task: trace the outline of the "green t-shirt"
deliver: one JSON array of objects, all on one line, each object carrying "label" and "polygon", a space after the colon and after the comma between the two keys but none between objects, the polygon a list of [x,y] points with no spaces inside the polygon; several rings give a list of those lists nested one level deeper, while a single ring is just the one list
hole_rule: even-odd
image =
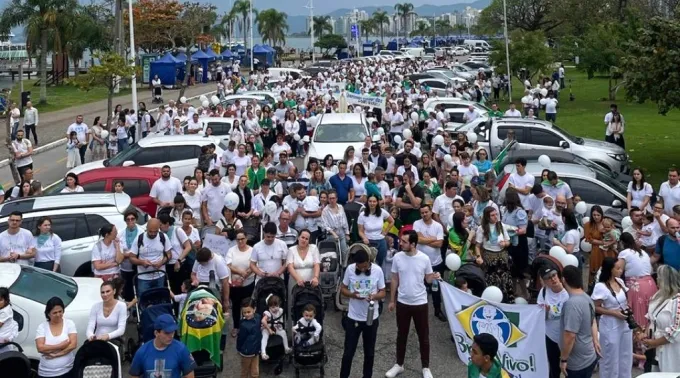
[{"label": "green t-shirt", "polygon": [[284,105],[288,108],[295,108],[297,105],[296,101],[292,100],[286,100],[285,102],[284,100]]},{"label": "green t-shirt", "polygon": [[273,127],[273,123],[271,118],[265,118],[259,122],[261,128],[267,130],[271,130]]},{"label": "green t-shirt", "polygon": [[[508,374],[502,367],[500,361],[496,358],[494,361],[489,373],[485,375],[485,378],[509,378]],[[478,378],[481,376],[481,372],[479,368],[471,362],[468,365],[468,378]]]},{"label": "green t-shirt", "polygon": [[491,110],[489,111],[488,112],[488,116],[492,118],[501,118],[503,117],[503,113],[499,110],[495,111]]}]

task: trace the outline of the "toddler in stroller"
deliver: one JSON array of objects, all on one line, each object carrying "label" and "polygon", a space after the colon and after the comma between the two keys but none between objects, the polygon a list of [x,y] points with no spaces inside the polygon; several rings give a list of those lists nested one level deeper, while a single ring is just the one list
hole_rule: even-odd
[{"label": "toddler in stroller", "polygon": [[316,314],[316,308],[311,304],[307,304],[303,310],[303,315],[297,322],[293,329],[295,340],[295,345],[298,347],[309,347],[318,342],[322,329],[322,327],[315,318]]},{"label": "toddler in stroller", "polygon": [[324,377],[324,366],[328,359],[326,354],[322,328],[324,316],[323,301],[323,295],[320,288],[307,284],[304,286],[295,286],[292,291],[291,295],[292,305],[292,310],[291,314],[293,319],[299,319],[294,328],[296,330],[293,348],[293,362],[296,372],[298,378],[300,369],[319,368],[321,377]]},{"label": "toddler in stroller", "polygon": [[262,319],[262,329],[261,356],[262,360],[268,360],[269,358],[266,352],[267,343],[270,335],[278,335],[282,338],[285,352],[287,355],[290,351],[288,344],[287,334],[284,328],[284,311],[281,307],[281,301],[279,297],[273,294],[268,294],[266,301],[268,309],[263,312]]}]

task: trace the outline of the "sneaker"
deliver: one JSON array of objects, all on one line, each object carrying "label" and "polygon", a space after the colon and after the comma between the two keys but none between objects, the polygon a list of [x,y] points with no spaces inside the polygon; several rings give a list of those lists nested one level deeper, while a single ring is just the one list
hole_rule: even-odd
[{"label": "sneaker", "polygon": [[285,349],[285,354],[290,354],[292,352],[292,348],[289,348]]},{"label": "sneaker", "polygon": [[264,360],[268,360],[269,358],[269,357],[266,353],[262,352],[261,355],[261,359]]},{"label": "sneaker", "polygon": [[435,313],[435,317],[439,319],[439,320],[443,322],[447,322],[448,320],[444,312],[440,312],[436,314]]},{"label": "sneaker", "polygon": [[422,370],[423,374],[423,378],[433,378],[433,376],[429,368],[423,368]]},{"label": "sneaker", "polygon": [[400,374],[404,372],[404,367],[397,364],[395,364],[392,368],[385,373],[385,377],[390,378],[394,378]]}]

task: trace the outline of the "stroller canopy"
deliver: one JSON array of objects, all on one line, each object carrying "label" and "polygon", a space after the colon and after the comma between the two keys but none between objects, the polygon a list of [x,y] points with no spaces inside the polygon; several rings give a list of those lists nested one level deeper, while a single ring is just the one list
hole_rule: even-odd
[{"label": "stroller canopy", "polygon": [[455,277],[459,277],[463,278],[467,281],[468,287],[472,292],[474,296],[480,297],[487,285],[485,279],[485,274],[483,270],[477,265],[473,263],[467,263],[462,265],[459,270],[455,272]]},{"label": "stroller canopy", "polygon": [[180,340],[186,345],[190,352],[194,352],[204,350],[210,354],[210,358],[218,367],[222,367],[222,357],[220,351],[220,347],[221,331],[225,322],[221,303],[217,297],[206,288],[201,287],[191,292],[186,300],[184,308],[180,310],[180,320],[179,324],[180,336]]},{"label": "stroller canopy", "polygon": [[12,346],[17,350],[11,350],[7,349],[0,353],[0,371],[2,371],[2,376],[5,377],[28,378],[32,377],[31,365],[29,360],[23,353],[21,346],[15,343],[2,344],[4,347]]},{"label": "stroller canopy", "polygon": [[93,341],[86,341],[77,351],[74,363],[75,370],[78,377],[85,377],[94,376],[95,372],[97,377],[120,377],[121,362],[118,348],[113,344],[107,341],[95,340]]}]

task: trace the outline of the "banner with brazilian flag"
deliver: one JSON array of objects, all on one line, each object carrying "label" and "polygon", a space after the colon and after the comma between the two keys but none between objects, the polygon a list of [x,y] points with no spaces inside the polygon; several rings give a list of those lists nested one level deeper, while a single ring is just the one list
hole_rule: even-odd
[{"label": "banner with brazilian flag", "polygon": [[511,141],[496,157],[492,162],[492,168],[496,174],[496,177],[501,177],[503,172],[502,171],[504,167],[501,165],[506,156],[507,156],[508,152],[516,148],[517,141]]},{"label": "banner with brazilian flag", "polygon": [[179,325],[180,333],[180,340],[186,345],[190,352],[204,350],[209,352],[211,360],[220,368],[222,364],[222,357],[220,351],[220,342],[222,330],[225,323],[223,311],[221,304],[217,297],[207,290],[200,288],[190,293],[181,312]]}]

